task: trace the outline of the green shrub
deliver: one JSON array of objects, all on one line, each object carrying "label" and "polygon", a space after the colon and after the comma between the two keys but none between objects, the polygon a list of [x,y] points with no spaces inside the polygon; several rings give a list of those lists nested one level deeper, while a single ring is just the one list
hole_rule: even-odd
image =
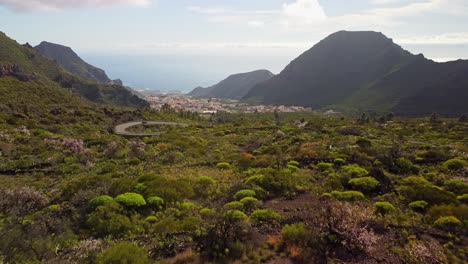
[{"label": "green shrub", "polygon": [[223,207],[224,209],[229,210],[242,210],[243,208],[243,204],[241,202],[237,201],[233,201],[233,202],[226,203]]},{"label": "green shrub", "polygon": [[244,204],[243,205],[244,210],[245,208],[245,211],[251,211],[257,208],[262,205],[262,202],[257,199],[253,197],[246,197],[242,199],[241,198],[240,203]]},{"label": "green shrub", "polygon": [[365,169],[356,164],[351,164],[342,167],[342,171],[347,175],[351,177],[356,178],[367,176],[370,173]]},{"label": "green shrub", "polygon": [[457,195],[457,200],[461,202],[462,203],[468,204],[468,194],[465,193],[465,194],[458,196]]},{"label": "green shrub", "polygon": [[335,198],[339,200],[350,201],[354,201],[365,200],[365,198],[364,194],[358,191],[346,191],[342,192],[338,191],[332,191],[331,193]]},{"label": "green shrub", "polygon": [[167,203],[180,202],[186,199],[189,199],[193,197],[194,193],[191,182],[186,179],[181,178],[179,179],[168,179],[168,178],[151,174],[142,176],[138,179],[140,192],[144,197],[148,197],[157,196],[162,198]]},{"label": "green shrub", "polygon": [[283,239],[287,244],[300,245],[307,245],[307,244],[310,239],[310,233],[306,228],[304,224],[305,223],[297,223],[295,224],[289,225],[285,225],[282,229],[282,235]]},{"label": "green shrub", "polygon": [[156,216],[149,216],[145,218],[145,221],[150,223],[154,223],[158,222],[158,220]]},{"label": "green shrub", "polygon": [[448,192],[437,186],[435,186],[430,183],[422,177],[416,176],[412,177],[409,177],[403,180],[402,184],[398,190],[401,195],[408,201],[417,201],[421,200],[426,201],[429,205],[442,204],[457,204],[458,202],[454,193]]},{"label": "green shrub", "polygon": [[396,167],[396,172],[399,173],[404,174],[408,174],[412,172],[415,172],[415,168],[413,164],[410,160],[403,158],[398,158],[395,163]]},{"label": "green shrub", "polygon": [[256,195],[255,191],[246,189],[242,190],[241,190],[236,193],[233,198],[238,201],[246,197],[255,197]]},{"label": "green shrub", "polygon": [[287,165],[287,169],[294,173],[295,172],[298,170],[299,170],[299,168],[295,166],[291,165]]},{"label": "green shrub", "polygon": [[205,217],[212,216],[216,214],[216,209],[212,208],[214,209],[206,208],[202,208],[200,211],[200,215],[205,216]]},{"label": "green shrub", "polygon": [[99,206],[103,205],[108,202],[110,202],[114,200],[113,198],[107,195],[103,195],[92,199],[90,202],[90,206],[93,208],[97,208]]},{"label": "green shrub", "polygon": [[289,166],[290,164],[290,166],[299,167],[300,163],[296,161],[292,160],[290,161],[289,161],[287,165]]},{"label": "green shrub", "polygon": [[332,168],[333,168],[333,164],[331,163],[330,163],[321,162],[317,164],[317,168],[322,171],[326,171]]},{"label": "green shrub", "polygon": [[355,189],[360,190],[365,192],[369,192],[375,190],[380,184],[375,178],[371,177],[362,177],[360,178],[356,178],[349,180],[348,184],[354,188]]},{"label": "green shrub", "polygon": [[391,203],[387,202],[377,202],[375,203],[374,204],[374,208],[376,213],[381,215],[385,215],[393,211],[395,211],[395,208]]},{"label": "green shrub", "polygon": [[134,193],[125,193],[116,197],[114,200],[119,203],[127,207],[131,207],[135,208],[140,207],[146,205],[146,202],[144,198],[140,194]]},{"label": "green shrub", "polygon": [[455,159],[451,159],[443,163],[443,167],[449,170],[454,171],[460,171],[464,169],[464,167],[468,166],[467,162],[459,158],[453,158]]},{"label": "green shrub", "polygon": [[447,231],[454,231],[462,226],[462,222],[457,218],[453,216],[444,216],[446,217],[441,217],[434,222],[434,226],[440,229]]},{"label": "green shrub", "polygon": [[245,184],[248,185],[253,185],[251,184],[258,185],[262,185],[264,181],[264,175],[254,175],[252,176],[251,176],[245,180]]},{"label": "green shrub", "polygon": [[244,220],[248,218],[244,213],[238,210],[229,210],[224,214],[224,218],[231,222],[238,222]]},{"label": "green shrub", "polygon": [[410,203],[409,206],[412,210],[418,212],[422,212],[427,208],[428,204],[426,201],[421,200],[419,201],[415,201]]},{"label": "green shrub", "polygon": [[195,194],[201,197],[207,197],[211,195],[215,190],[214,186],[216,182],[215,180],[208,176],[200,176],[202,177],[198,177],[195,181],[194,187],[193,187]]},{"label": "green shrub", "polygon": [[152,196],[147,199],[147,204],[152,208],[155,210],[162,210],[164,207],[165,203],[163,199],[157,196]]},{"label": "green shrub", "polygon": [[324,193],[320,196],[328,198],[330,198],[334,196],[330,193]]},{"label": "green shrub", "polygon": [[226,170],[231,168],[231,165],[229,163],[225,162],[221,162],[219,163],[215,166],[219,169]]},{"label": "green shrub", "polygon": [[125,215],[126,213],[122,206],[113,201],[97,207],[95,211],[89,215],[86,223],[93,232],[95,236],[100,237],[104,237],[110,235],[114,237],[122,237],[126,235],[136,227],[134,226],[129,218]]},{"label": "green shrub", "polygon": [[344,165],[345,164],[345,160],[341,158],[336,158],[334,161],[334,165],[338,167],[340,167]]},{"label": "green shrub", "polygon": [[257,223],[267,223],[279,220],[281,219],[281,215],[280,215],[271,209],[260,209],[252,212],[252,213],[250,216],[253,221]]},{"label": "green shrub", "polygon": [[99,264],[113,264],[117,263],[136,264],[147,264],[154,263],[148,256],[148,252],[144,249],[132,243],[128,242],[121,242],[111,246],[98,255],[96,261]]},{"label": "green shrub", "polygon": [[468,193],[468,183],[459,180],[453,179],[452,179],[444,182],[444,188],[447,190],[456,194],[461,194]]}]

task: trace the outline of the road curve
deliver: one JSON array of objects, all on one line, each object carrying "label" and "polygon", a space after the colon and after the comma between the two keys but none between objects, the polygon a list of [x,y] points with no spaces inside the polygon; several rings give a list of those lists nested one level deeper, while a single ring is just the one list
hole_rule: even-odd
[{"label": "road curve", "polygon": [[186,127],[190,125],[183,123],[170,122],[156,121],[137,121],[135,122],[130,122],[122,124],[115,126],[114,131],[115,134],[125,136],[141,137],[150,136],[157,136],[162,134],[162,132],[142,133],[136,133],[127,131],[127,129],[134,126],[141,125],[156,125],[173,126],[177,126]]}]

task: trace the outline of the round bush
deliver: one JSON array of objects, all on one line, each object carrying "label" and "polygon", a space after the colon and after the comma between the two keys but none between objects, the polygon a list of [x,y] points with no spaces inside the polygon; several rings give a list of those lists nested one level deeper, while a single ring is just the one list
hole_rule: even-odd
[{"label": "round bush", "polygon": [[238,210],[230,210],[226,212],[224,216],[225,218],[226,219],[232,222],[236,222],[244,220],[248,218],[244,213]]},{"label": "round bush", "polygon": [[375,203],[374,204],[374,208],[376,213],[382,215],[388,214],[389,213],[395,210],[395,208],[391,203],[387,202],[377,202]]},{"label": "round bush", "polygon": [[434,226],[440,229],[447,231],[453,231],[457,229],[462,226],[462,222],[457,218],[453,216],[443,216],[445,217],[441,217],[434,222]]},{"label": "round bush", "polygon": [[221,162],[219,163],[215,166],[219,169],[230,169],[231,167],[231,165],[229,163],[225,162]]},{"label": "round bush", "polygon": [[96,208],[99,206],[103,205],[108,202],[113,201],[113,198],[111,196],[105,195],[103,195],[92,199],[90,202],[91,207]]},{"label": "round bush", "polygon": [[156,223],[158,220],[156,216],[149,216],[145,218],[145,221],[151,223]]},{"label": "round bush", "polygon": [[428,205],[429,204],[425,201],[421,200],[419,201],[415,201],[410,203],[409,206],[413,211],[419,212],[423,212],[426,208]]},{"label": "round bush", "polygon": [[349,180],[348,184],[354,188],[363,191],[371,191],[376,189],[380,184],[375,178],[371,177],[363,177],[361,178],[356,178]]},{"label": "round bush", "polygon": [[246,197],[255,197],[256,194],[255,191],[247,189],[243,189],[245,190],[241,190],[236,193],[233,198],[236,200],[240,200]]},{"label": "round bush", "polygon": [[281,233],[284,241],[289,244],[300,245],[306,245],[308,241],[309,241],[311,237],[309,232],[306,228],[304,223],[297,223],[295,224],[289,225],[285,225],[282,229]]},{"label": "round bush", "polygon": [[334,164],[337,166],[343,166],[345,164],[345,160],[341,158],[337,158],[334,160]]},{"label": "round bush", "polygon": [[270,222],[276,221],[281,219],[281,215],[270,209],[260,209],[252,212],[252,213],[250,216],[253,221],[257,223],[261,223]]},{"label": "round bush", "polygon": [[464,169],[464,167],[468,166],[467,162],[459,158],[453,158],[455,159],[451,159],[445,162],[444,162],[443,166],[447,169],[453,171],[460,171]]},{"label": "round bush", "polygon": [[317,164],[317,168],[322,171],[325,171],[330,169],[334,166],[332,165],[334,164],[330,163],[321,162]]},{"label": "round bush", "polygon": [[248,185],[254,184],[257,185],[262,185],[264,181],[264,175],[255,175],[251,176],[245,180],[245,184]]},{"label": "round bush", "polygon": [[292,160],[293,161],[289,161],[287,165],[296,166],[294,167],[299,167],[300,163],[296,161]]},{"label": "round bush", "polygon": [[457,200],[461,202],[462,203],[468,204],[468,194],[462,194],[464,195],[457,196]]},{"label": "round bush", "polygon": [[342,167],[342,171],[346,174],[352,177],[356,177],[355,178],[367,176],[369,173],[367,170],[361,167],[357,164],[350,164],[352,165],[347,165]]},{"label": "round bush", "polygon": [[336,198],[336,199],[346,201],[354,201],[365,200],[365,198],[364,194],[358,191],[346,191],[342,192],[338,191],[334,191],[330,193]]},{"label": "round bush", "polygon": [[116,197],[114,200],[119,203],[127,207],[140,207],[146,205],[146,202],[144,198],[140,194],[134,193],[125,193]]},{"label": "round bush", "polygon": [[163,199],[157,196],[152,196],[147,199],[147,204],[153,208],[153,209],[162,210],[164,207],[165,203]]},{"label": "round bush", "polygon": [[241,198],[240,203],[244,204],[243,205],[243,209],[244,207],[246,211],[250,211],[261,206],[262,202],[261,202],[257,199],[253,197],[246,197],[242,199]]},{"label": "round bush", "polygon": [[242,210],[243,208],[243,204],[241,202],[237,201],[233,201],[228,203],[223,206],[225,208],[223,209],[230,210]]},{"label": "round bush", "polygon": [[120,242],[108,248],[98,255],[96,261],[99,264],[107,264],[122,263],[133,264],[131,263],[138,264],[148,264],[153,263],[148,256],[148,252],[144,249],[132,243],[128,242]]}]

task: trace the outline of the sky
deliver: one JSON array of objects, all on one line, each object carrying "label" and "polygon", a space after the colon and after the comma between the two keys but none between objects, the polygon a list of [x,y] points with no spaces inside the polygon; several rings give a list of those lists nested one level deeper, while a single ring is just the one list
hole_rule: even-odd
[{"label": "sky", "polygon": [[254,0],[43,0],[0,0],[0,30],[20,43],[38,44],[44,40],[72,47],[86,61],[104,69],[111,78],[121,78],[126,84],[139,88],[187,91],[194,87],[211,85],[231,74],[259,69],[268,69],[275,73],[279,72],[292,60],[330,34],[340,30],[370,30],[382,32],[404,48],[416,54],[423,53],[426,57],[438,61],[468,59],[468,0]]}]

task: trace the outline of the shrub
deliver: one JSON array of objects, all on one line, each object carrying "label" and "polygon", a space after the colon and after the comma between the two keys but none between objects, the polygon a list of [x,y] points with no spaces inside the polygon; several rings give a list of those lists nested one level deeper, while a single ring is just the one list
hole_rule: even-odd
[{"label": "shrub", "polygon": [[350,164],[352,165],[347,165],[342,167],[342,170],[343,172],[351,177],[356,178],[367,176],[370,173],[365,169],[356,164]]},{"label": "shrub", "polygon": [[270,222],[276,221],[281,219],[281,215],[280,215],[271,209],[260,209],[252,212],[252,213],[250,216],[253,221],[257,223],[261,223]]},{"label": "shrub", "polygon": [[225,162],[221,162],[219,163],[215,166],[219,169],[226,170],[231,168],[231,165],[229,163]]},{"label": "shrub", "polygon": [[410,160],[403,158],[398,158],[395,163],[396,167],[396,171],[397,173],[406,174],[413,172],[415,172],[415,168],[413,164]]},{"label": "shrub", "polygon": [[121,242],[111,246],[98,255],[96,261],[99,264],[112,264],[116,263],[139,264],[149,264],[154,262],[148,257],[148,252],[144,249],[132,243],[128,242]]},{"label": "shrub", "polygon": [[156,216],[149,216],[145,218],[145,221],[151,223],[156,223],[158,220]]},{"label": "shrub", "polygon": [[115,198],[115,201],[127,207],[140,207],[146,205],[146,202],[144,198],[140,194],[134,193],[125,193],[120,195]]},{"label": "shrub", "polygon": [[165,203],[163,199],[157,196],[152,196],[147,199],[147,204],[152,208],[155,210],[162,210],[164,207]]},{"label": "shrub", "polygon": [[251,211],[261,206],[262,202],[261,202],[257,199],[253,197],[246,197],[242,199],[241,198],[240,203],[244,204],[243,205],[244,210],[245,208],[245,211]]},{"label": "shrub", "polygon": [[348,201],[352,201],[365,200],[365,198],[364,194],[358,191],[346,191],[342,192],[338,191],[334,191],[330,193],[337,199],[340,200]]},{"label": "shrub", "polygon": [[202,208],[200,211],[200,215],[204,216],[206,217],[215,215],[216,211],[216,209],[212,208],[214,209],[206,208]]},{"label": "shrub", "polygon": [[336,158],[334,161],[334,165],[340,167],[344,165],[345,164],[345,160],[341,158]]},{"label": "shrub", "polygon": [[115,202],[109,202],[96,208],[96,210],[92,213],[89,216],[86,223],[97,237],[104,237],[110,235],[116,237],[120,237],[124,236],[132,230],[134,226],[130,220],[126,215],[121,205]]},{"label": "shrub", "polygon": [[443,163],[443,167],[451,171],[460,171],[464,169],[464,167],[468,166],[466,161],[463,160],[459,158],[453,158],[455,159],[451,159]]},{"label": "shrub", "polygon": [[253,184],[258,185],[262,185],[265,177],[262,175],[255,175],[251,176],[245,180],[245,184],[248,185]]},{"label": "shrub", "polygon": [[295,166],[291,165],[287,165],[287,169],[294,173],[295,172],[298,170],[299,170],[299,168]]},{"label": "shrub", "polygon": [[391,203],[387,202],[377,202],[375,203],[374,204],[374,208],[376,213],[382,215],[388,214],[389,213],[395,210],[395,208]]},{"label": "shrub", "polygon": [[462,194],[464,195],[457,196],[457,200],[461,202],[462,203],[468,204],[468,194]]},{"label": "shrub", "polygon": [[425,201],[421,200],[419,201],[415,201],[410,203],[409,206],[413,211],[419,212],[423,212],[426,208],[428,205],[429,204]]},{"label": "shrub", "polygon": [[308,242],[310,238],[310,234],[303,223],[298,223],[290,225],[285,225],[282,229],[282,235],[284,242],[289,243],[287,244],[302,245],[306,245]]},{"label": "shrub", "polygon": [[370,148],[372,145],[371,141],[365,138],[359,138],[356,142],[356,144],[360,147],[364,149]]},{"label": "shrub", "polygon": [[317,164],[318,169],[322,171],[325,171],[330,169],[334,166],[332,165],[334,164],[330,163],[321,162]]},{"label": "shrub", "polygon": [[288,165],[292,166],[299,167],[300,163],[296,161],[292,160],[290,161],[289,161],[287,165],[290,166]]},{"label": "shrub", "polygon": [[114,200],[113,198],[107,195],[103,195],[92,199],[90,202],[90,206],[93,208],[97,208],[99,206],[103,205],[108,202],[110,202]]},{"label": "shrub", "polygon": [[371,177],[364,177],[360,178],[356,178],[349,180],[348,184],[352,186],[354,188],[365,192],[369,192],[376,189],[380,184],[375,178]]},{"label": "shrub", "polygon": [[242,190],[241,190],[236,193],[233,198],[238,201],[246,197],[255,197],[256,195],[255,191],[246,189]]},{"label": "shrub", "polygon": [[194,187],[193,187],[195,194],[201,197],[207,197],[211,195],[214,191],[214,186],[212,185],[215,185],[216,181],[210,177],[206,176],[200,176],[202,177],[198,177],[195,181]]},{"label": "shrub", "polygon": [[241,202],[237,201],[233,201],[228,203],[223,206],[225,208],[223,209],[230,210],[242,210],[243,208],[243,204]]},{"label": "shrub", "polygon": [[320,196],[328,198],[330,198],[334,196],[330,193],[324,193]]},{"label": "shrub", "polygon": [[244,220],[248,218],[244,213],[238,210],[229,210],[224,214],[224,218],[230,221],[231,222],[238,222]]},{"label": "shrub", "polygon": [[138,179],[140,191],[139,192],[146,197],[157,196],[161,197],[167,203],[180,202],[186,199],[193,197],[194,193],[191,183],[187,180],[182,178],[178,179],[170,179],[160,176],[150,174],[142,176]]},{"label": "shrub", "polygon": [[461,194],[468,193],[468,183],[458,180],[452,179],[444,182],[444,188],[447,190],[457,194]]},{"label": "shrub", "polygon": [[462,222],[457,218],[453,216],[444,216],[446,217],[441,217],[434,222],[434,226],[440,229],[447,231],[454,231],[460,227],[462,226]]}]

